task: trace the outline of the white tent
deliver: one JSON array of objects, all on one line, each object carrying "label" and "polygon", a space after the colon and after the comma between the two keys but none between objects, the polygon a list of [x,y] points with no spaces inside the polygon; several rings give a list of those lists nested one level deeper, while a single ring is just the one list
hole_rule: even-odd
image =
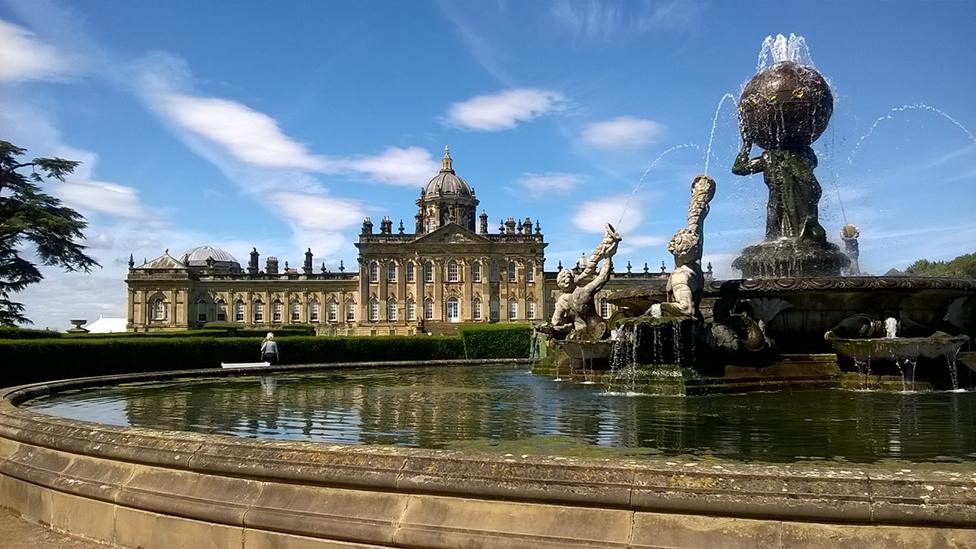
[{"label": "white tent", "polygon": [[99,316],[101,317],[97,320],[83,327],[91,333],[108,333],[125,332],[126,330],[127,318],[107,318]]}]

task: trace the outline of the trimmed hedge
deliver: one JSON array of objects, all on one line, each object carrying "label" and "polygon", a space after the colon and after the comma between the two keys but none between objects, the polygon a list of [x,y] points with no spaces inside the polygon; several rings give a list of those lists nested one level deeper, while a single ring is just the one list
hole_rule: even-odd
[{"label": "trimmed hedge", "polygon": [[166,339],[181,338],[210,337],[229,337],[230,335],[226,330],[216,329],[200,329],[198,330],[187,330],[167,332],[123,332],[101,333],[66,333],[62,336],[67,339],[113,339],[122,338],[126,339],[141,338]]},{"label": "trimmed hedge", "polygon": [[16,327],[0,326],[0,339],[44,339],[57,338],[63,335],[59,332],[48,330],[29,329]]},{"label": "trimmed hedge", "polygon": [[532,327],[527,324],[491,324],[482,326],[464,326],[458,328],[458,332],[463,342],[465,357],[470,358],[529,358],[532,336]]},{"label": "trimmed hedge", "polygon": [[[0,352],[5,366],[0,386],[9,386],[46,380],[160,370],[175,370],[219,367],[221,362],[259,362],[260,339],[223,337],[155,338],[122,337],[118,338],[73,338],[0,341]],[[360,361],[426,360],[464,358],[464,345],[458,337],[416,337],[394,336],[359,337],[306,337],[277,338],[282,364],[297,364]]]}]

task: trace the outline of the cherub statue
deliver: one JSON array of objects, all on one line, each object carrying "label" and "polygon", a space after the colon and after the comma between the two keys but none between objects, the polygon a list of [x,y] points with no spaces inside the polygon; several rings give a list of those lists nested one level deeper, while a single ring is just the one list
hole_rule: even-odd
[{"label": "cherub statue", "polygon": [[[606,335],[607,325],[598,313],[594,298],[596,294],[606,283],[611,273],[612,265],[611,258],[615,254],[621,238],[614,228],[608,224],[604,238],[594,251],[586,267],[578,274],[564,268],[557,275],[557,286],[563,292],[556,301],[553,317],[548,325],[540,326],[539,331],[560,339],[588,341],[600,340]],[[597,273],[597,266],[601,260],[604,262]]]}]

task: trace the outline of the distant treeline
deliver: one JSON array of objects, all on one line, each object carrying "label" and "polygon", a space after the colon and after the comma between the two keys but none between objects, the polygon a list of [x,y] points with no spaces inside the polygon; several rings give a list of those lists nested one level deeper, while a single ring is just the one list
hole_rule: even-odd
[{"label": "distant treeline", "polygon": [[919,276],[953,277],[972,278],[976,278],[976,252],[971,254],[961,255],[950,261],[931,261],[924,259],[920,259],[909,266],[905,271],[909,274]]}]

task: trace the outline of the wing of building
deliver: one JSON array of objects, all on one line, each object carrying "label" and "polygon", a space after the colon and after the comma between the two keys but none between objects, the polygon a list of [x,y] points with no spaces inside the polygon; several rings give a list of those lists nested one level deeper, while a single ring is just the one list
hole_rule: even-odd
[{"label": "wing of building", "polygon": [[[301,269],[280,266],[277,256],[267,257],[262,270],[258,250],[252,249],[246,269],[224,250],[207,246],[196,247],[176,257],[166,253],[137,267],[131,259],[128,275],[128,326],[130,330],[181,330],[215,322],[235,322],[250,326],[272,328],[287,324],[315,324],[318,333],[334,335],[380,335],[453,332],[457,323],[488,322],[532,322],[549,318],[554,304],[555,273],[544,273],[546,243],[538,220],[508,218],[491,231],[486,212],[476,213],[479,203],[474,188],[456,174],[450,154],[446,146],[440,170],[422,190],[418,199],[413,232],[407,233],[401,220],[396,230],[389,216],[379,222],[378,233],[369,217],[364,220],[357,244],[359,252],[357,269],[348,271],[341,263],[338,272],[328,272],[324,265],[316,272],[311,248],[307,249]],[[607,290],[638,281],[629,275],[608,283]],[[600,310],[607,316],[612,312],[603,299]],[[663,284],[661,275],[647,275],[639,279],[653,278]]]}]

